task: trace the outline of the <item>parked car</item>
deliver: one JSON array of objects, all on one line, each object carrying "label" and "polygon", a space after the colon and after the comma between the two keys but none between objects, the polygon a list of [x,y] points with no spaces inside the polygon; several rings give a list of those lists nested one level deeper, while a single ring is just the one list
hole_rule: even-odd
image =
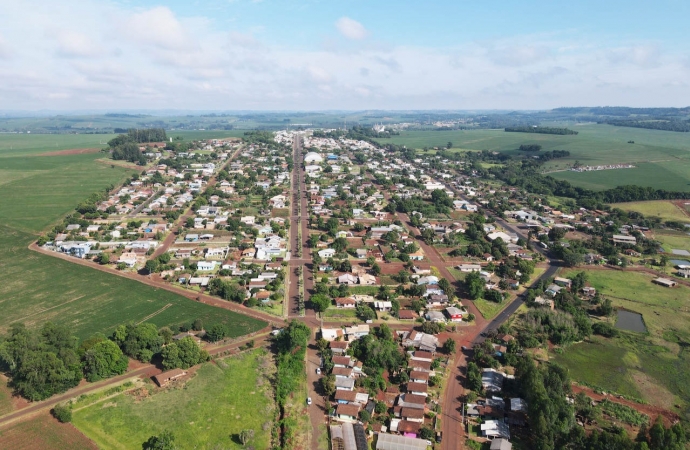
[{"label": "parked car", "polygon": [[311,405],[312,404],[312,400],[311,397],[308,397],[307,400],[307,405]]},{"label": "parked car", "polygon": [[321,370],[320,368],[316,368],[316,374],[319,375],[321,374]]}]

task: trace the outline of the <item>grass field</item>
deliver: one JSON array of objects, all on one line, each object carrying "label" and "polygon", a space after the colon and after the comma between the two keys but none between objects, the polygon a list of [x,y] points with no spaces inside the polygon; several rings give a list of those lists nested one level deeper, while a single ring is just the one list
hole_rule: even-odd
[{"label": "grass field", "polygon": [[71,424],[62,424],[46,413],[36,417],[13,425],[0,431],[0,448],[18,450],[51,449],[64,449],[95,450],[99,448]]},{"label": "grass field", "polygon": [[210,362],[201,366],[194,377],[182,387],[167,389],[137,402],[131,395],[122,394],[107,400],[76,411],[72,423],[103,449],[128,449],[139,448],[151,436],[170,429],[176,437],[176,445],[180,448],[214,448],[237,449],[244,448],[236,436],[244,429],[254,430],[255,435],[249,444],[256,449],[270,448],[270,441],[274,404],[270,382],[261,372],[272,373],[272,360],[262,349],[242,355],[219,361],[218,365]]},{"label": "grass field", "polygon": [[[444,146],[449,142],[453,142],[453,151],[478,150],[498,151],[519,154],[516,149],[522,144],[539,144],[546,150],[566,150],[570,152],[570,157],[550,161],[544,168],[555,170],[569,166],[578,161],[584,165],[594,165],[626,162],[639,164],[639,168],[580,173],[570,172],[558,172],[551,174],[556,178],[565,179],[577,185],[593,189],[604,189],[623,184],[635,184],[665,189],[690,190],[690,134],[592,124],[580,125],[566,124],[569,128],[579,131],[579,135],[557,135],[522,133],[507,133],[502,130],[407,131],[388,139],[379,139],[383,143],[392,143],[420,149],[424,147]],[[631,139],[636,144],[627,144]]]},{"label": "grass field", "polygon": [[[662,230],[654,232],[654,238],[661,243],[665,251],[669,252],[673,249],[682,249],[690,251],[690,236],[684,232],[672,230]],[[683,256],[678,258],[683,259]]]},{"label": "grass field", "polygon": [[498,303],[491,301],[486,300],[482,298],[483,299],[472,300],[472,301],[485,319],[490,319],[496,316],[507,304],[507,302]]},{"label": "grass field", "polygon": [[[52,156],[11,156],[0,150],[0,175],[10,175],[0,183],[0,271],[3,275],[3,282],[0,286],[1,331],[14,321],[23,321],[30,325],[39,325],[49,320],[57,320],[71,325],[75,333],[82,339],[96,332],[110,333],[119,323],[138,321],[151,314],[162,311],[149,320],[157,325],[175,325],[194,320],[198,315],[208,326],[218,321],[229,324],[235,336],[247,333],[263,327],[264,323],[238,314],[194,302],[184,297],[151,288],[145,285],[30,251],[27,247],[41,232],[70,212],[80,201],[111,184],[117,184],[133,171],[94,162],[100,154],[87,154]],[[62,139],[61,148],[87,147],[105,135],[0,135],[0,148],[10,139],[21,139],[21,152],[28,154],[45,152],[47,139]]]},{"label": "grass field", "polygon": [[[651,284],[652,276],[644,273],[588,270],[589,282],[618,307],[641,313],[649,334],[621,332],[620,337],[612,339],[595,337],[588,342],[573,345],[566,349],[562,355],[555,355],[555,361],[569,368],[574,379],[612,391],[641,398],[651,403],[667,407],[680,403],[684,409],[690,405],[690,356],[686,348],[690,345],[690,311],[688,304],[690,289],[684,286],[671,289]],[[576,271],[571,271],[564,276],[572,276]],[[690,410],[682,412],[689,415]]]},{"label": "grass field", "polygon": [[650,217],[654,216],[660,218],[665,221],[668,220],[686,222],[690,222],[690,218],[681,210],[672,203],[673,202],[660,200],[661,201],[651,201],[635,202],[617,203],[611,204],[611,207],[618,208],[627,211],[634,211]]}]

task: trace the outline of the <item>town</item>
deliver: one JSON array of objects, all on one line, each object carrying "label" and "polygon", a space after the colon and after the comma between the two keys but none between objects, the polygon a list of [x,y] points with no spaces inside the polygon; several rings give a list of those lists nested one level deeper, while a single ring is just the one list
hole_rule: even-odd
[{"label": "town", "polygon": [[[373,438],[376,448],[456,448],[449,442],[489,443],[491,449],[510,449],[515,438],[522,443],[534,428],[534,392],[520,386],[534,370],[519,359],[547,341],[563,346],[594,334],[614,336],[612,302],[588,281],[588,269],[666,266],[669,257],[646,259],[655,244],[652,224],[616,212],[563,205],[557,209],[541,196],[494,181],[470,159],[449,158],[442,150],[425,158],[404,149],[397,152],[368,140],[349,139],[337,129],[248,132],[244,139],[199,141],[181,149],[162,142],[157,153],[141,147],[150,168],[78,206],[75,213],[38,240],[37,250],[178,292],[203,303],[222,306],[273,324],[272,336],[279,341],[295,321],[303,323],[310,334],[306,351],[307,410],[312,429],[327,425],[331,448],[365,448]],[[211,350],[234,334],[228,327],[199,328],[195,331],[182,330],[175,340],[191,336],[198,344]],[[673,260],[677,270],[670,275],[648,275],[649,289],[674,289],[690,272],[690,261]],[[157,385],[168,388],[186,380],[187,371],[176,368],[156,376]],[[632,331],[646,330],[639,316],[620,309],[616,328],[627,313]],[[571,404],[582,399],[564,391]],[[482,154],[484,161],[498,155]]]}]

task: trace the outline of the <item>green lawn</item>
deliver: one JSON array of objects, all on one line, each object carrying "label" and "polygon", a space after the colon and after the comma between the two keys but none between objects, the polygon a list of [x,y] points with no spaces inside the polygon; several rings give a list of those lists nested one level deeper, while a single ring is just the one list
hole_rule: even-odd
[{"label": "green lawn", "polygon": [[654,216],[659,217],[665,221],[670,220],[684,222],[690,222],[690,218],[671,202],[662,200],[658,201],[649,201],[635,202],[617,203],[611,204],[611,207],[618,208],[627,211],[634,211],[650,217]]},{"label": "green lawn", "polygon": [[324,317],[331,318],[351,318],[353,319],[357,317],[355,308],[348,309],[346,308],[338,308],[332,307],[327,309],[324,313]]},{"label": "green lawn", "polygon": [[626,359],[636,359],[634,351],[615,345],[615,342],[601,338],[595,338],[591,341],[570,346],[563,355],[555,355],[552,360],[568,368],[573,379],[586,384],[629,396],[639,398],[640,394],[634,381],[631,376]]},{"label": "green lawn", "polygon": [[472,300],[472,301],[485,319],[490,319],[494,317],[507,305],[507,301],[500,303],[495,302],[486,300],[482,298],[483,299]]},{"label": "green lawn", "polygon": [[[670,253],[672,249],[684,249],[690,251],[690,237],[687,233],[673,230],[665,230],[661,231],[655,231],[654,238],[661,243],[665,251]],[[678,259],[685,259],[681,256],[678,256]]]},{"label": "green lawn", "polygon": [[237,449],[244,448],[235,437],[244,429],[254,430],[255,435],[249,444],[258,449],[270,448],[270,440],[274,406],[273,396],[268,376],[262,374],[273,364],[270,357],[262,349],[239,356],[223,360],[217,365],[213,363],[204,364],[184,387],[174,388],[159,392],[141,401],[135,401],[132,396],[123,394],[74,412],[73,424],[103,449],[128,449],[139,448],[150,436],[170,429],[174,433],[178,448],[216,448]]},{"label": "green lawn", "polygon": [[[71,211],[80,201],[111,184],[118,185],[133,171],[94,162],[101,154],[89,154],[58,156],[12,156],[0,149],[0,175],[10,175],[0,185],[0,273],[4,274],[0,289],[1,332],[12,322],[22,321],[30,325],[39,325],[49,320],[69,324],[79,337],[84,338],[96,332],[108,334],[119,324],[131,321],[139,321],[152,314],[162,311],[148,320],[159,326],[169,325],[174,326],[200,318],[208,325],[219,322],[228,323],[235,337],[262,328],[265,323],[228,311],[204,305],[166,291],[154,289],[146,285],[31,251],[27,247],[38,235]],[[10,139],[21,139],[21,151],[29,154],[52,150],[44,147],[48,138],[57,140],[62,148],[92,146],[92,140],[105,139],[102,135],[0,135],[0,147]],[[12,144],[16,152],[18,145]]]}]

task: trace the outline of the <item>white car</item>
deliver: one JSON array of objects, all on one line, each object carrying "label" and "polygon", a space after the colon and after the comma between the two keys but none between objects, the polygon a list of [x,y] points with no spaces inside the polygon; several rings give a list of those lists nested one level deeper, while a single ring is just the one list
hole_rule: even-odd
[{"label": "white car", "polygon": [[321,374],[321,370],[320,368],[316,368],[316,374],[319,375]]},{"label": "white car", "polygon": [[311,397],[308,397],[307,400],[307,405],[311,405],[312,404],[312,400]]}]

